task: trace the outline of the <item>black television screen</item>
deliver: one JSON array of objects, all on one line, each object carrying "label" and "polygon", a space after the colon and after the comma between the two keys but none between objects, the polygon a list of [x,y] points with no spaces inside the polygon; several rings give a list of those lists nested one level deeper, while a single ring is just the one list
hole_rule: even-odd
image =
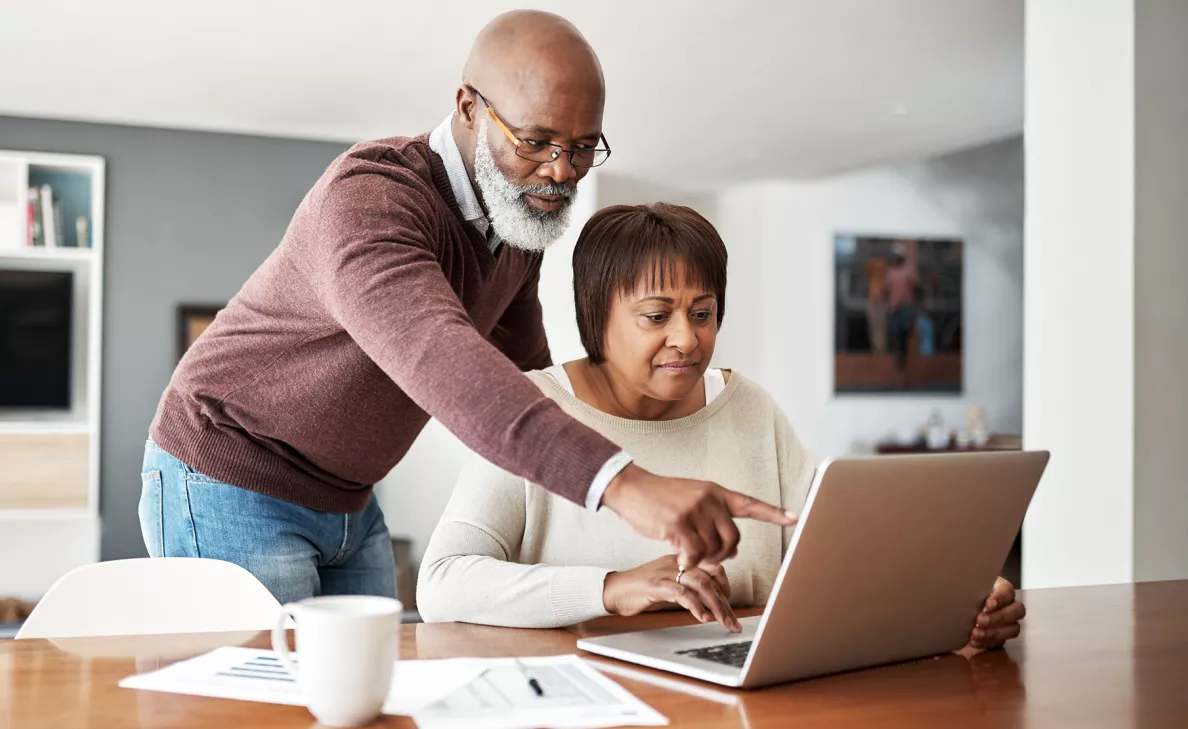
[{"label": "black television screen", "polygon": [[73,276],[72,272],[0,269],[0,408],[67,409],[71,407],[71,353],[73,301]]}]

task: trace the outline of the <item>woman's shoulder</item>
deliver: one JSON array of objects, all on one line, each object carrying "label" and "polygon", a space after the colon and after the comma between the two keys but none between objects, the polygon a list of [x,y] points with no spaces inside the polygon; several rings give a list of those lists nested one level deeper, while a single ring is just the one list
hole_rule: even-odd
[{"label": "woman's shoulder", "polygon": [[720,368],[728,390],[733,390],[735,398],[753,403],[757,401],[774,405],[775,401],[770,392],[757,381],[748,377],[737,369]]},{"label": "woman's shoulder", "polygon": [[541,391],[543,395],[556,402],[566,414],[590,426],[590,408],[579,400],[574,394],[573,387],[563,366],[558,364],[545,369],[529,371],[524,374]]}]

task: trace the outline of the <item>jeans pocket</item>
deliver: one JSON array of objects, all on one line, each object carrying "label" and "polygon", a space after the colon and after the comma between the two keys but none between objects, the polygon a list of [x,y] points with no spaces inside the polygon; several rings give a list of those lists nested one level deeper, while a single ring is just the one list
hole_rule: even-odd
[{"label": "jeans pocket", "polygon": [[142,491],[138,512],[144,543],[151,557],[164,557],[164,524],[162,482],[162,474],[160,470],[150,470],[142,473]]}]

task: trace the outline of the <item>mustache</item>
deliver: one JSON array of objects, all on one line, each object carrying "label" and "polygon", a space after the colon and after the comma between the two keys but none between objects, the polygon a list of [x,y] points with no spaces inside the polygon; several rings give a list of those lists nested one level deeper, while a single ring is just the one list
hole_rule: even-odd
[{"label": "mustache", "polygon": [[514,187],[519,194],[546,195],[553,195],[565,197],[567,199],[572,199],[576,194],[576,184],[540,183],[542,184],[524,185],[515,184]]}]

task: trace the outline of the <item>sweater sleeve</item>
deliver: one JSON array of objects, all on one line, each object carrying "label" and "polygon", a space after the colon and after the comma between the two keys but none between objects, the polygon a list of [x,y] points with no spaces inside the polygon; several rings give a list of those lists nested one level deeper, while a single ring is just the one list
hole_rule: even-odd
[{"label": "sweater sleeve", "polygon": [[[815,472],[815,460],[812,454],[800,440],[782,410],[773,403],[775,418],[775,434],[781,495],[781,507],[799,515],[804,507]],[[783,530],[781,555],[786,552],[795,527],[790,527]]]},{"label": "sweater sleeve", "polygon": [[444,424],[460,440],[484,458],[581,505],[599,469],[619,450],[613,443],[566,415],[476,330],[435,255],[445,224],[434,211],[440,204],[411,172],[390,164],[357,160],[355,166],[310,193],[310,235],[304,236],[300,264],[326,310],[368,356],[421,408]]},{"label": "sweater sleeve", "polygon": [[540,268],[542,256],[537,255],[530,275],[501,317],[493,332],[491,338],[496,347],[524,372],[548,368],[552,363],[543,322],[542,310],[538,295]]},{"label": "sweater sleeve", "polygon": [[[444,513],[428,544],[418,579],[417,592],[418,610],[427,622],[459,621],[507,627],[556,628],[607,615],[602,600],[603,583],[610,570],[596,567],[531,565],[517,563],[526,527],[525,481],[472,454],[464,467]],[[550,528],[547,523],[538,526],[543,530]]]}]

